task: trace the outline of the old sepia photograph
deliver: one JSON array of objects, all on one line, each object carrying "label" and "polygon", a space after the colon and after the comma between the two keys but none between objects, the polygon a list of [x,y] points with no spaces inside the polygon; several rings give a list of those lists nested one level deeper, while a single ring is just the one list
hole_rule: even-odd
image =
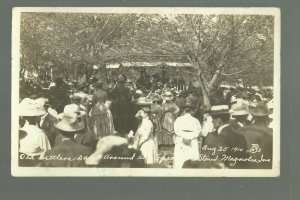
[{"label": "old sepia photograph", "polygon": [[13,9],[12,34],[11,170],[12,176],[96,176],[203,177],[273,177],[280,176],[280,10],[275,8],[134,8],[108,7],[104,8],[64,7],[19,7]]}]

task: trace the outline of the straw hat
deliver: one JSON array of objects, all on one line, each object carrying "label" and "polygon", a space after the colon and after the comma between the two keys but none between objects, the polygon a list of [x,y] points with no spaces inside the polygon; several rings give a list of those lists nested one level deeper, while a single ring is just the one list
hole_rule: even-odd
[{"label": "straw hat", "polygon": [[267,103],[263,101],[259,102],[258,102],[255,107],[251,107],[250,109],[250,113],[254,116],[265,116],[269,115],[273,113],[272,110],[269,110]]},{"label": "straw hat", "polygon": [[46,114],[46,110],[44,106],[44,101],[40,100],[35,100],[28,98],[24,98],[19,104],[19,115],[22,116],[40,116]]},{"label": "straw hat", "polygon": [[63,113],[62,120],[55,124],[55,126],[56,128],[62,131],[69,132],[76,132],[81,130],[84,129],[84,122],[83,120],[79,121],[79,118],[77,114],[75,113],[70,112],[68,113]]},{"label": "straw hat", "polygon": [[50,106],[49,101],[49,99],[47,98],[42,97],[35,100],[37,101],[41,104],[40,105],[46,106],[44,105],[49,106]]},{"label": "straw hat", "polygon": [[86,115],[86,112],[79,109],[81,108],[78,105],[74,104],[69,104],[64,107],[64,112],[59,114],[58,117],[59,119],[63,119],[62,118],[65,113],[73,113],[77,114],[77,117],[82,117]]},{"label": "straw hat", "polygon": [[27,145],[21,145],[19,151],[21,153],[25,154],[29,156],[39,156],[43,154],[44,152],[45,154],[45,150],[43,149],[39,146],[32,144],[28,145],[30,144],[25,144]]},{"label": "straw hat", "polygon": [[97,144],[96,151],[85,160],[85,163],[88,165],[96,165],[100,163],[103,158],[104,155],[108,152],[114,147],[128,144],[128,143],[127,139],[122,137],[111,135],[110,136],[106,136],[100,139]]},{"label": "straw hat", "polygon": [[225,114],[229,114],[229,106],[227,105],[215,105],[217,106],[212,106],[210,109],[211,116],[212,115]]},{"label": "straw hat", "polygon": [[144,106],[151,105],[153,103],[151,99],[144,97],[140,97],[139,99],[138,97],[136,104],[139,105]]},{"label": "straw hat", "polygon": [[161,96],[162,99],[165,100],[172,100],[173,98],[173,94],[169,91],[165,91]]},{"label": "straw hat", "polygon": [[233,104],[231,107],[231,110],[228,112],[232,113],[230,114],[236,116],[243,115],[247,115],[249,114],[249,110],[247,105],[242,103],[235,103],[237,104]]}]

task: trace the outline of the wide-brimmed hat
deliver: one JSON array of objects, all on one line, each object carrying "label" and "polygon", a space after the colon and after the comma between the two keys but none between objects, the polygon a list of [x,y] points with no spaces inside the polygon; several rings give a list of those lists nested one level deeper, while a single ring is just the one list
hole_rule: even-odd
[{"label": "wide-brimmed hat", "polygon": [[29,156],[39,156],[43,154],[44,152],[45,154],[45,150],[40,147],[41,146],[30,144],[31,145],[27,144],[22,145],[22,142],[19,150],[19,152],[25,154]]},{"label": "wide-brimmed hat", "polygon": [[74,113],[78,116],[76,117],[82,117],[86,115],[86,112],[79,109],[81,108],[77,105],[75,104],[69,104],[64,107],[64,112],[59,114],[58,117],[59,119],[63,119],[61,118],[63,117],[65,113]]},{"label": "wide-brimmed hat", "polygon": [[160,101],[161,100],[161,96],[157,93],[153,93],[150,95],[150,99],[154,102]]},{"label": "wide-brimmed hat", "polygon": [[82,98],[79,94],[75,93],[71,96],[72,101],[73,100],[81,100]]},{"label": "wide-brimmed hat", "polygon": [[225,114],[229,114],[229,106],[227,105],[215,105],[217,106],[212,106],[210,109],[210,114],[212,115]]},{"label": "wide-brimmed hat", "polygon": [[267,116],[271,114],[272,114],[272,110],[269,110],[267,103],[263,101],[259,102],[258,102],[255,107],[250,107],[250,111],[251,115],[256,116]]},{"label": "wide-brimmed hat", "polygon": [[19,104],[19,115],[22,116],[40,116],[46,114],[47,112],[44,106],[44,102],[40,100],[36,100],[28,98],[24,98]]},{"label": "wide-brimmed hat", "polygon": [[88,157],[85,161],[86,164],[89,165],[98,165],[102,160],[105,154],[107,154],[113,147],[118,146],[124,145],[128,145],[128,142],[126,138],[113,135],[109,135],[104,137],[99,140],[96,147],[96,151]]},{"label": "wide-brimmed hat", "polygon": [[137,100],[136,104],[142,106],[152,105],[153,103],[151,99],[149,98],[143,97],[139,97]]},{"label": "wide-brimmed hat", "polygon": [[82,120],[79,121],[79,118],[77,114],[75,113],[63,113],[63,115],[60,122],[56,123],[55,126],[56,128],[62,131],[69,132],[74,132],[79,131],[83,129],[84,129],[84,121]]},{"label": "wide-brimmed hat", "polygon": [[231,106],[231,110],[229,111],[231,115],[237,116],[242,115],[247,115],[249,114],[249,110],[247,105],[242,103],[236,103]]},{"label": "wide-brimmed hat", "polygon": [[161,96],[162,99],[165,100],[173,100],[173,94],[169,91],[165,91]]},{"label": "wide-brimmed hat", "polygon": [[49,101],[49,99],[44,97],[42,97],[35,100],[38,101],[39,104],[45,106],[50,106]]}]

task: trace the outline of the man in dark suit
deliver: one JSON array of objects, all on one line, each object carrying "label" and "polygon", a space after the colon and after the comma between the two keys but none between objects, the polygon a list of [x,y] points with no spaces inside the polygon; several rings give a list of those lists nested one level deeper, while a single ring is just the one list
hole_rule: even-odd
[{"label": "man in dark suit", "polygon": [[213,124],[216,131],[207,135],[205,139],[204,146],[215,149],[215,151],[211,151],[207,152],[204,147],[204,153],[211,154],[212,157],[217,156],[219,157],[218,161],[223,161],[227,168],[244,168],[244,163],[240,162],[234,162],[229,158],[245,158],[246,154],[246,141],[244,137],[240,135],[236,132],[234,127],[230,126],[229,122],[230,118],[229,109],[228,105],[221,105],[217,106],[213,106],[211,109],[211,113],[213,120]]},{"label": "man in dark suit", "polygon": [[47,136],[48,139],[52,148],[53,148],[55,139],[56,136],[58,131],[57,130],[54,125],[54,124],[58,122],[58,119],[54,116],[54,113],[50,113],[48,112],[52,110],[49,104],[49,100],[45,98],[39,98],[38,101],[40,101],[41,105],[45,111],[46,113],[39,118],[38,123],[39,128],[43,130]]},{"label": "man in dark suit", "polygon": [[252,162],[248,163],[247,168],[266,169],[272,169],[272,163],[273,141],[273,129],[268,127],[268,122],[269,118],[268,117],[272,112],[268,108],[267,104],[264,101],[257,103],[256,107],[250,108],[250,112],[253,117],[254,123],[250,125],[245,126],[238,130],[239,134],[245,137],[247,143],[247,147],[249,155],[260,160],[264,162],[256,163]]},{"label": "man in dark suit", "polygon": [[79,120],[76,113],[64,113],[62,120],[55,125],[56,129],[60,130],[62,136],[61,143],[50,150],[46,151],[44,158],[44,162],[43,166],[50,167],[86,167],[85,163],[85,159],[93,153],[92,149],[86,146],[80,144],[75,141],[74,136],[76,133],[84,129],[84,122]]}]

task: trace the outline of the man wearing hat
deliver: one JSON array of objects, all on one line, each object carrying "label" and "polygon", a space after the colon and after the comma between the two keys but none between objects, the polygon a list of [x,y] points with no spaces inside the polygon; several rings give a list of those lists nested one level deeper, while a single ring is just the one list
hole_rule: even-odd
[{"label": "man wearing hat", "polygon": [[[250,113],[253,117],[254,123],[243,127],[237,132],[246,138],[247,145],[247,149],[249,150],[251,156],[261,160],[262,156],[265,159],[269,159],[270,162],[252,163],[251,162],[247,163],[247,168],[251,168],[268,169],[272,168],[272,163],[273,141],[273,129],[268,127],[269,115],[273,112],[268,109],[266,102],[262,101],[258,102],[256,106],[250,108]],[[253,151],[254,146],[258,151],[254,153],[251,153],[251,148]]]},{"label": "man wearing hat", "polygon": [[[245,151],[246,146],[246,142],[244,137],[240,135],[236,132],[234,127],[230,126],[229,122],[230,120],[229,105],[217,105],[211,107],[210,111],[213,121],[213,125],[215,129],[215,133],[209,133],[205,139],[204,145],[210,148],[214,148],[220,150],[214,152],[204,150],[202,153],[208,156],[213,157],[219,156],[220,158],[224,155],[230,156],[234,158],[241,158],[245,157],[244,151],[235,151],[231,151],[232,148],[241,148]],[[226,167],[231,168],[243,168],[243,163],[238,162],[235,164],[232,162],[228,162],[224,162]]]},{"label": "man wearing hat", "polygon": [[[59,118],[62,119],[65,113],[75,113],[80,121],[83,121],[84,125],[84,129],[81,130],[77,132],[74,136],[76,142],[85,146],[87,146],[93,149],[95,149],[97,141],[94,134],[93,134],[88,130],[87,125],[86,116],[86,112],[81,110],[80,109],[78,105],[74,104],[68,104],[70,105],[66,105],[64,109],[64,113],[59,114]],[[63,136],[62,134],[58,133],[58,134],[55,140],[55,146],[61,144]]]},{"label": "man wearing hat", "polygon": [[85,163],[85,159],[93,153],[92,149],[86,146],[80,144],[76,142],[74,138],[75,134],[79,132],[84,129],[84,122],[80,119],[76,113],[71,112],[67,113],[64,113],[62,117],[61,121],[54,125],[60,132],[62,136],[60,144],[56,146],[52,149],[47,151],[44,156],[44,165],[47,167],[86,167]]},{"label": "man wearing hat", "polygon": [[80,104],[84,105],[87,100],[89,95],[86,92],[85,94],[85,90],[87,86],[87,84],[83,82],[81,82],[77,84],[76,87],[76,91],[71,98],[73,102],[75,100],[79,101],[80,99]]},{"label": "man wearing hat", "polygon": [[182,116],[178,117],[175,121],[174,125],[175,137],[174,162],[173,167],[176,168],[182,168],[183,165],[185,161],[190,160],[198,160],[199,156],[198,137],[201,131],[201,127],[200,123],[198,119],[192,116],[195,108],[193,104],[187,102],[184,107],[184,112]]},{"label": "man wearing hat", "polygon": [[242,103],[243,102],[237,102],[231,106],[230,115],[231,113],[232,119],[230,121],[230,125],[238,129],[246,125],[249,125],[250,123],[250,121],[248,121],[249,110],[247,105]]},{"label": "man wearing hat", "polygon": [[44,131],[47,136],[51,146],[52,148],[54,145],[55,138],[57,134],[57,131],[54,125],[54,124],[58,122],[58,119],[50,113],[51,109],[49,106],[49,102],[48,99],[47,99],[40,98],[36,100],[39,101],[42,108],[46,110],[45,114],[40,117],[40,121],[38,122],[39,127]]}]

